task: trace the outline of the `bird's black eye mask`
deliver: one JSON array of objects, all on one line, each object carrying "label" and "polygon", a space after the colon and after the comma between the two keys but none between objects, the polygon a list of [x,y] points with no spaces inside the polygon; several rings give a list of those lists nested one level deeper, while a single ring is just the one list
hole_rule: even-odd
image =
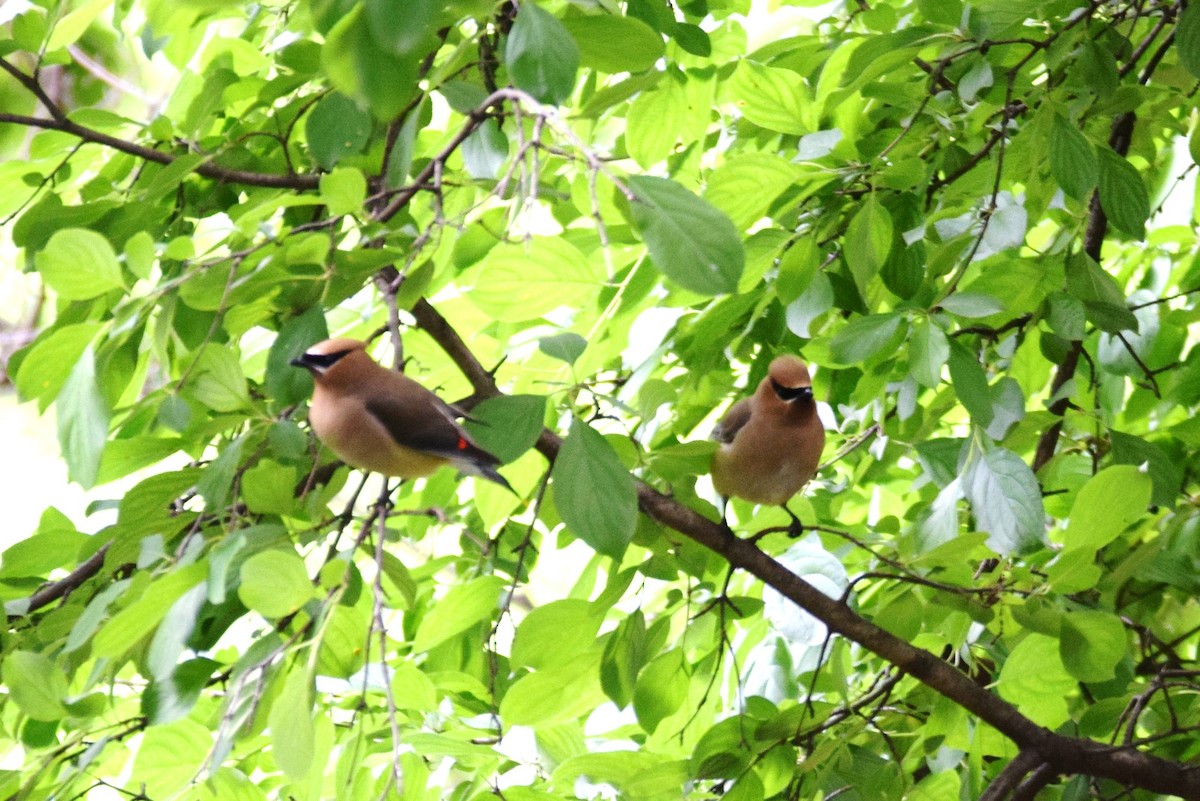
[{"label": "bird's black eye mask", "polygon": [[790,402],[799,399],[813,399],[813,392],[811,386],[793,387],[788,387],[781,384],[773,379],[771,379],[771,386],[777,396],[782,400],[786,402]]},{"label": "bird's black eye mask", "polygon": [[346,355],[352,351],[346,350],[332,353],[322,354],[306,353],[292,360],[291,364],[295,366],[304,367],[321,371],[326,370]]}]

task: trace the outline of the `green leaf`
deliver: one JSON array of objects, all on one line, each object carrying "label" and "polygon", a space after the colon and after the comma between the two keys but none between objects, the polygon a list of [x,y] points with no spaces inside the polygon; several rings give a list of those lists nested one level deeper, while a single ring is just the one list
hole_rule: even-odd
[{"label": "green leaf", "polygon": [[300,478],[295,467],[283,465],[270,459],[263,459],[244,472],[241,485],[242,495],[248,509],[254,513],[288,515],[295,511],[297,504],[295,490]]},{"label": "green leaf", "polygon": [[498,576],[482,576],[466,583],[453,586],[439,601],[430,608],[418,626],[412,645],[412,653],[423,653],[489,618],[496,612],[500,597],[507,585],[504,579]]},{"label": "green leaf", "polygon": [[913,378],[926,387],[936,387],[940,382],[941,370],[949,358],[950,350],[949,341],[941,328],[925,318],[914,325],[910,333],[910,348],[909,371]]},{"label": "green leaf", "polygon": [[1068,293],[1082,301],[1089,320],[1103,330],[1112,333],[1125,330],[1138,331],[1138,320],[1126,304],[1126,300],[1115,280],[1086,254],[1076,253],[1066,261],[1066,283]]},{"label": "green leaf", "polygon": [[974,103],[980,92],[992,86],[994,82],[994,78],[990,63],[985,59],[980,59],[974,63],[966,73],[959,79],[957,84],[960,97],[967,103]]},{"label": "green leaf", "polygon": [[266,393],[281,407],[291,406],[299,403],[311,394],[313,385],[311,376],[307,370],[295,368],[289,362],[298,357],[313,344],[329,337],[323,312],[319,305],[314,305],[303,313],[290,319],[281,326],[268,354],[265,381]]},{"label": "green leaf", "polygon": [[1073,677],[1084,682],[1102,682],[1114,678],[1117,666],[1128,653],[1128,635],[1120,618],[1110,613],[1097,610],[1080,610],[1069,612],[1062,616],[1059,637],[1059,654],[1065,667]]},{"label": "green leaf", "polygon": [[690,679],[681,650],[673,650],[659,656],[648,664],[638,677],[633,702],[639,724],[647,733],[653,733],[661,721],[678,711],[686,698]]},{"label": "green leaf", "polygon": [[17,541],[4,550],[0,563],[0,579],[31,578],[43,578],[56,568],[73,566],[77,555],[91,542],[91,537],[78,532],[72,523],[55,508],[50,506],[43,514],[36,534]]},{"label": "green leaf", "polygon": [[319,178],[319,189],[321,201],[327,206],[330,215],[336,216],[359,213],[366,198],[367,182],[360,170],[351,168],[338,168]]},{"label": "green leaf", "polygon": [[86,2],[79,3],[75,9],[63,15],[55,24],[51,35],[46,44],[46,49],[51,52],[75,43],[87,30],[92,23],[110,4],[110,0],[86,0]]},{"label": "green leaf", "polygon": [[186,468],[181,470],[158,473],[144,479],[127,491],[118,508],[118,525],[124,537],[137,538],[167,530],[171,520],[183,517],[173,507],[173,502],[186,492],[196,486],[197,480],[203,473],[199,468]]},{"label": "green leaf", "polygon": [[572,332],[565,332],[541,338],[537,341],[539,350],[546,355],[572,365],[586,349],[587,341],[581,336]]},{"label": "green leaf", "polygon": [[142,191],[142,199],[147,202],[156,201],[169,193],[176,192],[185,179],[196,170],[199,166],[207,161],[208,157],[202,154],[186,154],[175,157],[168,165],[161,168],[147,187]]},{"label": "green leaf", "polygon": [[528,674],[520,678],[508,689],[500,703],[500,716],[506,725],[520,725],[538,727],[547,727],[576,720],[586,715],[603,701],[598,679],[598,651],[575,658],[560,666]]},{"label": "green leaf", "polygon": [[149,435],[141,435],[123,439],[108,441],[103,450],[96,480],[97,484],[104,484],[159,462],[186,447],[189,441],[179,437],[164,437]]},{"label": "green leaf", "polygon": [[946,297],[939,304],[943,309],[957,316],[970,319],[987,317],[1000,312],[1004,310],[1004,305],[997,299],[989,295],[975,292],[959,291]]},{"label": "green leaf", "polygon": [[238,597],[246,607],[270,619],[281,618],[293,612],[314,596],[314,588],[303,560],[294,551],[268,550],[253,555],[241,565]]},{"label": "green leaf", "polygon": [[204,348],[197,358],[188,384],[192,396],[201,403],[218,412],[234,412],[249,406],[249,394],[246,380],[236,353],[228,348],[211,345]]},{"label": "green leaf", "polygon": [[235,476],[240,466],[242,452],[247,438],[243,436],[224,445],[217,456],[205,466],[199,479],[196,483],[196,492],[203,498],[206,510],[213,513],[224,508]]},{"label": "green leaf", "polygon": [[1181,10],[1175,30],[1175,45],[1180,63],[1196,78],[1200,78],[1200,7],[1190,2]]},{"label": "green leaf", "polygon": [[948,362],[951,381],[959,400],[968,411],[976,425],[986,427],[992,422],[994,411],[990,396],[986,375],[973,354],[958,342],[952,341]]},{"label": "green leaf", "polygon": [[160,725],[178,720],[188,715],[196,705],[203,690],[207,688],[212,675],[220,670],[222,664],[206,658],[196,658],[182,662],[169,677],[162,680],[152,680],[142,699],[143,712],[153,725]]},{"label": "green leaf", "polygon": [[824,272],[818,270],[813,273],[811,280],[798,297],[786,307],[785,318],[788,329],[800,337],[809,338],[813,336],[812,325],[815,320],[832,308],[835,298],[831,282]]},{"label": "green leaf", "polygon": [[539,102],[558,105],[568,99],[573,89],[580,59],[579,49],[567,28],[555,17],[532,2],[524,2],[508,35],[504,54],[505,64],[516,86],[532,95]]},{"label": "green leaf", "polygon": [[397,55],[379,46],[371,31],[371,24],[362,6],[356,6],[331,28],[321,51],[321,61],[330,82],[340,92],[364,103],[376,119],[389,122],[404,108],[416,91],[421,54]]},{"label": "green leaf", "polygon": [[987,436],[997,441],[1004,439],[1016,424],[1026,418],[1025,397],[1020,385],[1015,379],[1005,376],[989,387],[988,392],[992,407],[992,419],[985,429]]},{"label": "green leaf", "polygon": [[691,54],[707,59],[712,53],[712,46],[710,37],[704,30],[697,25],[686,23],[677,23],[669,31],[670,36],[682,49]]},{"label": "green leaf", "polygon": [[151,641],[146,657],[146,663],[152,678],[158,681],[169,680],[174,672],[198,619],[200,608],[206,602],[207,591],[204,583],[197,583],[177,599],[170,607]]},{"label": "green leaf", "polygon": [[655,266],[668,277],[687,289],[706,295],[735,292],[744,267],[745,258],[740,237],[729,218],[715,208],[680,185],[668,179],[649,176],[634,176],[629,179],[629,187],[634,196],[629,203],[633,224],[645,241]]},{"label": "green leaf", "polygon": [[1090,479],[1079,491],[1072,506],[1064,543],[1068,550],[1081,549],[1097,550],[1113,541],[1133,522],[1145,514],[1150,503],[1153,485],[1149,475],[1132,465],[1115,465],[1102,470]]},{"label": "green leaf", "polygon": [[872,192],[848,225],[844,239],[844,251],[846,260],[861,295],[867,298],[870,285],[887,259],[893,245],[893,226],[891,215]]},{"label": "green leaf", "polygon": [[1005,449],[998,448],[980,455],[977,451],[968,462],[963,474],[963,491],[975,514],[978,529],[989,534],[988,545],[998,553],[1009,554],[1040,543],[1044,535],[1044,514],[1040,487],[1031,470],[1019,456]]},{"label": "green leaf", "polygon": [[209,756],[213,743],[213,735],[207,727],[191,719],[182,719],[169,724],[149,727],[145,732],[133,758],[132,776],[136,778],[139,788],[148,798],[172,798],[192,782]]},{"label": "green leaf", "polygon": [[697,102],[697,95],[711,92],[708,83],[695,76],[690,76],[675,70],[667,71],[653,88],[640,92],[630,105],[625,124],[625,144],[630,156],[645,170],[673,154],[677,143],[682,142],[686,146],[704,137],[711,115],[711,102]]},{"label": "green leaf", "polygon": [[835,363],[843,365],[854,365],[866,362],[894,345],[903,319],[902,315],[895,313],[886,313],[854,318],[830,340],[830,355]]},{"label": "green leaf", "polygon": [[512,462],[534,446],[542,432],[546,403],[545,396],[527,395],[503,395],[483,401],[470,412],[476,422],[466,421],[465,426],[481,447],[497,456],[504,463]]},{"label": "green leaf", "polygon": [[496,320],[514,322],[534,319],[562,306],[578,306],[595,297],[602,284],[602,280],[587,258],[566,239],[554,237],[534,237],[526,242],[514,244],[503,243],[492,248],[473,272],[474,287],[468,294],[469,300]]},{"label": "green leaf", "polygon": [[436,24],[440,13],[445,4],[442,0],[408,0],[398,3],[393,0],[365,0],[364,6],[370,34],[374,41],[382,50],[397,55],[415,54],[424,57],[426,51],[436,43]]},{"label": "green leaf", "polygon": [[601,684],[605,694],[622,710],[632,702],[637,676],[648,659],[647,633],[644,616],[640,610],[636,611],[621,621],[606,643],[601,666]]},{"label": "green leaf", "polygon": [[735,105],[747,120],[764,128],[786,134],[803,134],[810,132],[810,125],[806,124],[811,100],[800,75],[791,70],[767,66],[748,59],[742,59],[727,84],[727,90]]},{"label": "green leaf", "polygon": [[110,415],[97,382],[95,355],[92,346],[88,345],[71,371],[57,399],[57,424],[59,441],[67,464],[69,477],[85,488],[90,488],[95,484],[108,434]]},{"label": "green leaf", "polygon": [[123,286],[121,269],[113,247],[104,236],[92,230],[77,228],[67,228],[55,232],[35,257],[36,266],[47,285],[63,298],[70,300],[87,300]]},{"label": "green leaf", "polygon": [[1103,574],[1097,562],[1095,551],[1083,548],[1065,551],[1046,567],[1046,575],[1050,585],[1054,591],[1061,594],[1076,593],[1091,589],[1099,583]]},{"label": "green leaf", "polygon": [[317,165],[324,169],[331,169],[341,160],[362,151],[370,136],[372,125],[371,115],[348,96],[338,93],[332,93],[320,100],[306,119],[305,134],[309,149]]},{"label": "green leaf", "polygon": [[1084,303],[1076,297],[1063,292],[1056,292],[1048,297],[1049,311],[1047,318],[1047,322],[1054,333],[1066,340],[1082,340],[1086,332],[1087,315]]},{"label": "green leaf", "polygon": [[22,400],[38,399],[39,411],[43,412],[60,392],[70,374],[80,360],[88,346],[102,329],[104,325],[96,321],[58,326],[45,336],[38,338],[26,353],[15,372],[15,383]]},{"label": "green leaf", "polygon": [[[744,230],[765,216],[779,195],[791,188],[804,176],[804,169],[779,156],[765,153],[750,153],[730,159],[708,175],[703,198],[730,217],[736,228]],[[799,244],[788,250],[789,254],[799,248]]]},{"label": "green leaf", "polygon": [[326,622],[317,657],[317,670],[320,675],[347,679],[360,671],[366,662],[367,638],[370,634],[370,623],[367,619],[367,613],[357,607],[336,606]]},{"label": "green leaf", "polygon": [[410,661],[404,661],[395,666],[391,681],[392,692],[400,708],[433,713],[437,707],[438,702],[437,689],[430,678]]},{"label": "green leaf", "polygon": [[812,237],[806,237],[797,241],[780,256],[775,291],[780,301],[785,304],[789,304],[801,297],[811,285],[820,267],[822,259],[819,247]]},{"label": "green leaf", "polygon": [[594,612],[590,603],[580,599],[563,599],[533,609],[518,626],[511,650],[511,662],[514,669],[529,668],[540,670],[562,666],[578,658],[596,644],[596,638],[603,616]]},{"label": "green leaf", "polygon": [[497,121],[492,118],[488,118],[466,138],[461,148],[465,168],[472,178],[489,180],[497,178],[509,154],[509,141],[507,135],[501,130]]},{"label": "green leaf", "polygon": [[61,670],[46,654],[17,650],[6,654],[0,665],[0,675],[11,699],[15,702],[20,711],[33,720],[42,721],[54,721],[67,716],[67,711],[62,703],[68,692],[67,678]]},{"label": "green leaf", "polygon": [[1099,151],[1099,190],[1100,202],[1114,228],[1142,240],[1145,235],[1145,223],[1150,213],[1150,204],[1147,189],[1136,168],[1124,158],[1108,147],[1101,147]]},{"label": "green leaf", "polygon": [[577,418],[573,418],[569,433],[555,461],[551,475],[555,505],[561,518],[571,532],[598,552],[619,560],[633,537],[637,521],[637,495],[634,481],[610,445],[599,433]]},{"label": "green leaf", "polygon": [[149,584],[135,601],[113,616],[97,633],[93,641],[93,656],[106,657],[114,658],[122,655],[146,637],[159,623],[177,600],[199,583],[203,582],[207,568],[204,563],[194,563],[157,578]]},{"label": "green leaf", "polygon": [[1015,646],[1002,666],[997,683],[997,690],[1002,698],[1017,706],[1020,712],[1040,725],[1054,729],[1070,718],[1067,703],[1078,691],[1077,680],[1067,672],[1059,656],[1059,639],[1039,634],[1032,634],[1024,638]]},{"label": "green leaf", "polygon": [[1049,162],[1052,175],[1066,194],[1079,200],[1086,200],[1088,193],[1097,185],[1099,168],[1095,149],[1080,130],[1059,115],[1054,114],[1049,145]]},{"label": "green leaf", "polygon": [[562,23],[572,36],[578,46],[581,65],[612,74],[623,72],[636,73],[651,69],[664,53],[663,37],[640,19],[609,14],[601,14],[592,16],[576,16],[565,19]]},{"label": "green leaf", "polygon": [[298,781],[304,778],[313,767],[315,733],[310,679],[304,670],[294,669],[287,676],[279,693],[272,702],[268,720],[271,733],[272,752],[276,763],[292,779]]},{"label": "green leaf", "polygon": [[1115,430],[1110,430],[1109,434],[1112,444],[1112,456],[1115,463],[1141,466],[1145,465],[1153,484],[1151,503],[1172,509],[1179,500],[1184,478],[1184,466],[1162,448],[1146,439]]}]

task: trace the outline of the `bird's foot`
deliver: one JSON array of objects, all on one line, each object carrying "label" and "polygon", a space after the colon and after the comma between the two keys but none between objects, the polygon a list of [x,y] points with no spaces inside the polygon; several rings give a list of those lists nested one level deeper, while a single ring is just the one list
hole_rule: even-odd
[{"label": "bird's foot", "polygon": [[791,521],[786,530],[789,538],[793,539],[797,539],[803,536],[805,528],[800,518],[796,515],[784,504],[783,509],[787,512],[791,519]]}]

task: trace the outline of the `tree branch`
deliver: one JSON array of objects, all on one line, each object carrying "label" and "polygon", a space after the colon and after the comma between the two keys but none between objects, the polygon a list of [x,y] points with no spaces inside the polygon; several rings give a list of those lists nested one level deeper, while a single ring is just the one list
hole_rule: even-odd
[{"label": "tree branch", "polygon": [[1017,789],[1023,778],[1040,765],[1040,759],[1036,753],[1023,749],[1018,754],[1000,773],[980,796],[978,801],[1002,801]]},{"label": "tree branch", "polygon": [[[1032,469],[1036,473],[1053,457],[1063,425],[1063,418],[1070,401],[1069,397],[1060,397],[1050,405],[1049,410],[1057,419],[1040,437],[1037,444]],[[1096,262],[1100,261],[1103,242],[1107,234],[1108,218],[1101,205],[1098,191],[1092,195],[1089,208],[1089,219],[1084,239],[1084,252]],[[1083,348],[1082,340],[1072,341],[1071,347],[1055,374],[1051,387],[1051,397],[1057,395],[1059,391],[1074,376]],[[1112,126],[1109,143],[1113,150],[1123,157],[1127,154],[1131,142],[1135,117],[1131,112],[1118,116]]]},{"label": "tree branch", "polygon": [[67,596],[89,579],[98,574],[104,563],[106,555],[111,543],[106,543],[62,579],[42,586],[28,598],[23,615],[29,615],[54,602]]},{"label": "tree branch", "polygon": [[[103,133],[71,121],[66,112],[49,98],[34,76],[25,74],[5,59],[0,58],[0,68],[12,75],[20,84],[35,96],[51,116],[47,118],[5,113],[0,113],[0,122],[58,131],[70,134],[87,142],[105,145],[121,152],[159,164],[168,165],[174,162],[177,156]],[[319,176],[297,174],[275,175],[222,167],[207,160],[196,167],[195,172],[205,177],[225,182],[272,188],[300,190],[311,190],[318,188]]]},{"label": "tree branch", "polygon": [[[78,124],[68,119],[51,119],[4,113],[0,113],[0,123],[9,123],[64,132],[77,137],[86,142],[105,145],[121,152],[162,165],[171,165],[178,156],[112,136]],[[312,190],[318,188],[319,176],[306,174],[288,174],[278,175],[226,168],[209,161],[198,164],[194,171],[199,175],[224,182],[271,188],[299,190]]]}]

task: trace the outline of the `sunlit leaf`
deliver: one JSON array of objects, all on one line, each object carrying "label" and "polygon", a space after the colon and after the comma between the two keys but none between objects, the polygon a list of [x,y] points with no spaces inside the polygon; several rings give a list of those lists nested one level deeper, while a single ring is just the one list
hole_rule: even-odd
[{"label": "sunlit leaf", "polygon": [[500,595],[506,583],[500,576],[484,576],[453,587],[428,613],[422,620],[413,641],[413,651],[417,653],[426,651],[488,618],[495,612]]},{"label": "sunlit leaf", "polygon": [[254,555],[241,566],[238,596],[247,607],[269,618],[278,618],[293,612],[313,595],[314,589],[303,561],[296,554],[277,550],[269,550]]},{"label": "sunlit leaf", "polygon": [[62,297],[72,300],[86,300],[123,286],[120,266],[112,246],[102,234],[87,229],[72,228],[56,231],[36,256],[37,267],[47,285]]},{"label": "sunlit leaf", "polygon": [[528,92],[539,101],[552,104],[561,104],[569,97],[573,89],[580,58],[579,49],[567,28],[555,17],[532,2],[523,3],[508,36],[504,53],[505,63],[517,86]]},{"label": "sunlit leaf", "polygon": [[1015,454],[1005,449],[995,449],[969,459],[963,475],[963,491],[977,518],[979,530],[988,532],[988,546],[1003,554],[1021,550],[1041,541],[1044,533],[1044,517],[1040,488],[1029,466]]},{"label": "sunlit leaf", "polygon": [[598,552],[619,560],[633,536],[637,519],[637,499],[633,480],[607,441],[589,425],[576,418],[571,421],[570,431],[555,461],[551,475],[556,508],[569,530]]},{"label": "sunlit leaf", "polygon": [[680,185],[667,179],[647,176],[635,176],[628,181],[634,196],[629,205],[633,223],[645,240],[655,266],[667,276],[687,289],[707,295],[735,292],[744,266],[744,251],[736,230],[728,217]]},{"label": "sunlit leaf", "polygon": [[304,670],[293,670],[287,675],[280,692],[271,705],[269,723],[272,734],[272,752],[276,762],[293,779],[303,778],[312,767],[314,743],[314,730],[310,681]]}]

